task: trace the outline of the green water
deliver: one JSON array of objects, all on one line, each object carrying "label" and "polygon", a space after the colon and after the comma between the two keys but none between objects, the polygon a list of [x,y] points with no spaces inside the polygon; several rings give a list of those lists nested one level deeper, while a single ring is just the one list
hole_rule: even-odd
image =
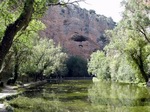
[{"label": "green water", "polygon": [[107,82],[102,82],[94,83],[93,85],[92,81],[88,80],[73,80],[71,81],[64,81],[63,83],[59,84],[47,84],[43,86],[36,88],[29,89],[24,95],[17,98],[9,102],[12,107],[13,105],[15,112],[150,112],[150,88],[143,87],[139,87],[135,85],[113,83]]},{"label": "green water", "polygon": [[94,84],[93,84],[91,88],[89,90],[88,94],[93,106],[99,110],[99,112],[135,112],[150,112],[150,88],[143,87],[139,87],[135,85],[131,84],[122,84],[106,82],[99,82]]}]

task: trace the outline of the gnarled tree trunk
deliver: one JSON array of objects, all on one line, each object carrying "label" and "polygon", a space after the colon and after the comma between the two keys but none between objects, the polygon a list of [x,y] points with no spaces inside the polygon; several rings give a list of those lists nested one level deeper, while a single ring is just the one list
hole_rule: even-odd
[{"label": "gnarled tree trunk", "polygon": [[139,54],[135,59],[135,57],[132,53],[131,56],[133,60],[137,66],[141,74],[145,81],[146,82],[148,82],[148,75],[145,71],[144,66],[144,62],[142,58],[143,58],[142,55],[142,48],[141,49],[140,47]]},{"label": "gnarled tree trunk", "polygon": [[6,55],[9,51],[10,47],[11,48],[13,41],[14,38],[17,33],[23,29],[23,30],[26,29],[26,28],[28,25],[31,19],[33,12],[33,10],[34,0],[26,0],[24,6],[23,10],[21,14],[17,20],[13,23],[9,24],[6,29],[4,35],[0,44],[0,72],[2,71],[1,68],[2,70],[2,65],[4,61]]}]

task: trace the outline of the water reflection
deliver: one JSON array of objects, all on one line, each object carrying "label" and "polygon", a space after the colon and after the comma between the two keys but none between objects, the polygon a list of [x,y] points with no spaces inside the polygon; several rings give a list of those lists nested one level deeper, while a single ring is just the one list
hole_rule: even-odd
[{"label": "water reflection", "polygon": [[143,87],[139,87],[135,85],[127,84],[123,84],[107,82],[99,82],[92,84],[91,81],[86,80],[84,81],[64,81],[63,83],[59,84],[48,84],[34,88],[31,88],[26,91],[23,96],[31,98],[40,98],[44,100],[42,101],[57,101],[61,105],[61,109],[69,110],[67,111],[62,111],[65,112],[115,112],[150,112],[150,88]]},{"label": "water reflection", "polygon": [[91,101],[93,106],[99,108],[100,108],[101,112],[103,110],[108,111],[112,111],[131,112],[131,111],[134,112],[149,112],[150,110],[150,88],[142,87],[138,87],[135,85],[123,84],[107,82],[96,82],[98,83],[94,83],[92,87],[89,90],[89,98]]}]

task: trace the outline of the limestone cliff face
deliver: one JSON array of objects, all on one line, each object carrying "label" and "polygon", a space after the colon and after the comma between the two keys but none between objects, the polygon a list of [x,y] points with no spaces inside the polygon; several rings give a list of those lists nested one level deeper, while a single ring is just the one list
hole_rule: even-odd
[{"label": "limestone cliff face", "polygon": [[95,14],[95,11],[92,10],[88,11],[86,9],[82,9],[77,6],[71,6],[73,5],[66,7],[57,6],[53,6],[49,7],[49,8],[42,20],[45,24],[47,28],[39,34],[41,34],[41,35],[48,38],[52,38],[56,43],[62,45],[66,52],[70,55],[77,55],[81,56],[85,58],[89,58],[90,54],[95,51],[99,49],[103,49],[103,48],[106,44],[108,42],[106,38],[105,39],[104,31],[107,29],[113,29],[115,25],[115,23],[111,18],[107,18],[104,16]]}]

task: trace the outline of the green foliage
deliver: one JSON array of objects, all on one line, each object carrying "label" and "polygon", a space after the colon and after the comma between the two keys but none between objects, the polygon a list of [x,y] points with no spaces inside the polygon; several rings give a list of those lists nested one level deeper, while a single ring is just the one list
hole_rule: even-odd
[{"label": "green foliage", "polygon": [[129,83],[129,82],[131,83],[136,82],[137,78],[136,80],[135,74],[137,74],[133,71],[126,58],[127,58],[126,55],[119,55],[113,58],[111,57],[108,57],[111,59],[109,64],[110,68],[110,70],[111,80],[116,81]]},{"label": "green foliage", "polygon": [[98,52],[94,52],[91,56],[90,60],[88,64],[88,72],[94,74],[92,75],[96,75],[97,78],[103,80],[109,80],[123,82],[135,82],[135,78],[133,70],[131,70],[131,69],[127,61],[126,62],[126,57],[118,54],[113,57],[111,56],[105,56],[105,54],[101,51],[96,51]]},{"label": "green foliage", "polygon": [[[0,21],[1,25],[0,34],[0,40],[1,40],[3,36],[7,26],[11,23],[13,23],[20,15],[24,6],[25,0],[3,0],[2,2],[1,0],[0,7]],[[35,0],[34,3],[34,11],[32,15],[32,20],[36,19],[36,20],[42,17],[42,16],[45,12],[47,8],[47,3],[55,3],[59,1],[57,0]]]},{"label": "green foliage", "polygon": [[51,101],[45,100],[41,98],[32,98],[32,99],[25,97],[18,97],[18,98],[10,102],[10,105],[14,107],[15,112],[20,112],[20,111],[24,112],[28,111],[29,112],[64,112],[65,110],[66,109],[62,109],[59,101]]},{"label": "green foliage", "polygon": [[38,37],[38,33],[36,33],[40,30],[44,29],[45,27],[45,26],[41,21],[37,20],[32,20],[28,26],[26,30],[18,32],[18,33],[15,37],[13,42],[12,47],[9,51],[9,52],[5,59],[4,64],[3,74],[5,75],[12,76],[13,73],[14,75],[14,69],[16,62],[17,59],[18,63],[19,66],[26,62],[27,59],[28,61],[28,55],[31,55],[33,47],[35,42],[33,41]]},{"label": "green foliage", "polygon": [[6,29],[7,25],[11,23],[16,20],[17,17],[19,17],[20,8],[17,10],[11,10],[12,2],[11,0],[5,0],[1,2],[0,5],[0,21],[1,25],[0,32],[0,42],[2,38]]},{"label": "green foliage", "polygon": [[88,72],[92,74],[97,76],[98,78],[103,80],[104,79],[109,79],[110,77],[108,69],[109,69],[108,65],[108,61],[106,57],[105,58],[105,54],[101,51],[96,51],[98,52],[94,52],[91,56],[90,60],[88,64]]},{"label": "green foliage", "polygon": [[25,73],[40,73],[45,75],[49,75],[54,73],[57,72],[63,73],[65,69],[66,68],[64,63],[67,57],[67,55],[66,54],[62,52],[62,50],[60,46],[55,46],[54,42],[51,40],[45,39],[41,39],[35,43],[35,47],[34,45],[33,48],[31,52],[33,52],[28,57],[25,63],[24,62],[21,66],[20,72]]},{"label": "green foliage", "polygon": [[32,48],[34,44],[34,40],[38,37],[38,32],[39,30],[43,30],[45,27],[45,26],[41,21],[37,20],[32,20],[25,31],[22,31],[18,32],[14,39],[14,41],[12,47],[18,48],[17,49],[17,51],[21,52],[21,50],[25,49],[23,48],[27,49],[31,49]]},{"label": "green foliage", "polygon": [[66,76],[79,77],[89,76],[87,72],[87,61],[84,59],[78,56],[73,56],[69,57],[69,59],[67,61],[68,75]]},{"label": "green foliage", "polygon": [[[56,3],[57,1],[58,0],[53,0],[49,1],[45,0],[35,0],[34,3],[34,12],[31,11],[32,15],[32,17],[28,25],[27,23],[21,30],[20,29],[17,33],[13,38],[13,42],[12,46],[7,54],[6,58],[5,58],[3,66],[1,70],[3,75],[10,74],[12,75],[14,72],[14,68],[16,64],[16,60],[17,60],[17,64],[19,65],[20,68],[20,65],[28,60],[28,55],[31,55],[33,49],[34,43],[35,45],[34,39],[35,39],[40,36],[38,36],[38,32],[39,30],[43,30],[45,27],[45,26],[39,19],[45,12],[47,8],[47,3]],[[3,39],[6,29],[10,24],[14,24],[15,21],[19,18],[20,14],[23,14],[24,12],[23,8],[25,4],[25,0],[2,0],[0,6],[0,21],[1,25],[0,34],[0,41]],[[62,65],[55,64],[56,67],[54,68],[58,68],[58,66],[64,66]],[[27,3],[25,7],[26,7],[30,4]],[[62,71],[65,72],[63,71],[65,70],[61,70],[62,73]],[[20,72],[20,71],[21,70],[17,71]],[[59,70],[56,71],[60,71],[60,70]],[[53,71],[55,71],[54,69]]]},{"label": "green foliage", "polygon": [[99,52],[98,54],[94,53],[92,54],[89,66],[89,72],[91,72],[95,74],[101,74],[99,78],[99,75],[98,78],[107,79],[106,74],[108,69],[111,78],[111,80],[122,82],[131,82],[142,83],[148,81],[148,74],[150,74],[149,67],[149,61],[148,61],[150,53],[150,48],[149,50],[150,43],[150,39],[149,26],[150,20],[149,15],[147,11],[149,11],[148,5],[147,5],[141,1],[133,0],[129,0],[125,2],[124,1],[125,10],[123,13],[123,19],[120,21],[115,29],[111,31],[107,31],[107,36],[109,37],[110,43],[104,48],[106,56],[102,53]]},{"label": "green foliage", "polygon": [[143,1],[131,0],[126,1],[128,2],[124,2],[125,10],[123,13],[124,17],[123,19],[126,21],[123,21],[127,23],[125,25],[129,28],[134,30],[138,32],[141,30],[142,32],[141,27],[144,30],[148,25],[149,27],[150,21],[148,14],[149,9],[149,5],[146,5]]}]

